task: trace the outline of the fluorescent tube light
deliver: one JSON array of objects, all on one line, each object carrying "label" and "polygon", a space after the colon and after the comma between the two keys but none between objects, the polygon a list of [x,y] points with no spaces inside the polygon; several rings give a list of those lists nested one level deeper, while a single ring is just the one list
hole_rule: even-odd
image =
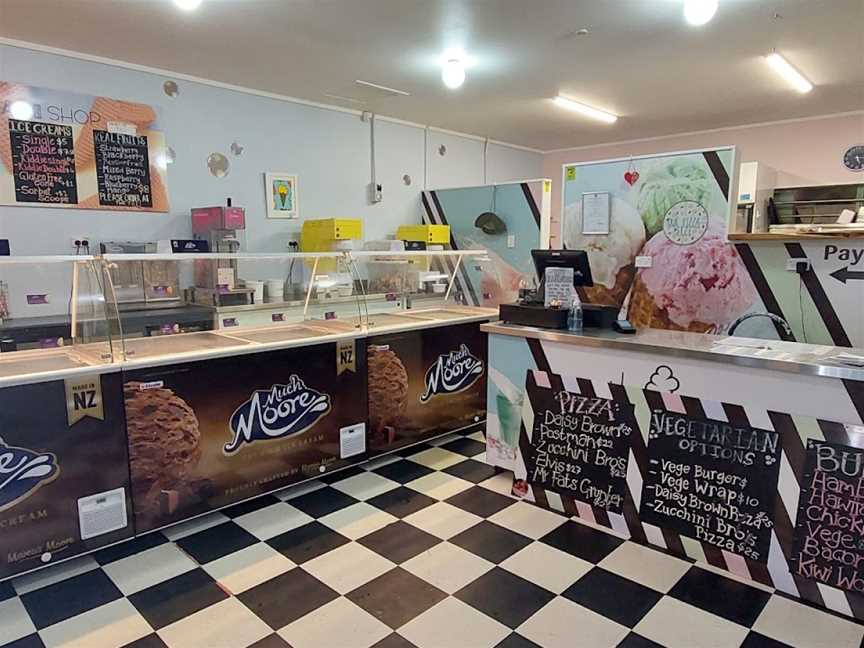
[{"label": "fluorescent tube light", "polygon": [[799,92],[804,93],[810,92],[813,88],[812,84],[780,54],[776,52],[770,53],[765,59],[772,68],[776,72]]},{"label": "fluorescent tube light", "polygon": [[587,117],[610,124],[617,122],[618,116],[612,113],[598,109],[559,95],[554,98],[554,103],[559,106],[566,109],[577,112]]}]

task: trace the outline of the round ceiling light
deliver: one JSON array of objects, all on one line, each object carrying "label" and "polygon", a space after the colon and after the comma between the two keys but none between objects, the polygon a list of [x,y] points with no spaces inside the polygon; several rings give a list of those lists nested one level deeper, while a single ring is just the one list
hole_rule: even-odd
[{"label": "round ceiling light", "polygon": [[465,82],[465,68],[463,62],[457,58],[450,58],[442,65],[442,81],[449,89],[457,89]]},{"label": "round ceiling light", "polygon": [[685,19],[690,25],[699,26],[706,24],[713,18],[718,8],[718,0],[685,0],[684,5],[684,15]]},{"label": "round ceiling light", "polygon": [[13,101],[9,108],[9,112],[14,119],[23,120],[23,121],[30,120],[33,116],[34,112],[34,108],[29,102],[22,100]]},{"label": "round ceiling light", "polygon": [[175,5],[182,10],[187,11],[192,11],[196,9],[201,5],[203,0],[173,0]]}]

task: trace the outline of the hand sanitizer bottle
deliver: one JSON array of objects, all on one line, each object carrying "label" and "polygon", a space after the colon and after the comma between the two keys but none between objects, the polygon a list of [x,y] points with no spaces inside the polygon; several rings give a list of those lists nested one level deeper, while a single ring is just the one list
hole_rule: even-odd
[{"label": "hand sanitizer bottle", "polygon": [[568,314],[567,325],[568,331],[576,333],[582,333],[583,329],[583,311],[578,294],[574,290],[571,306]]}]

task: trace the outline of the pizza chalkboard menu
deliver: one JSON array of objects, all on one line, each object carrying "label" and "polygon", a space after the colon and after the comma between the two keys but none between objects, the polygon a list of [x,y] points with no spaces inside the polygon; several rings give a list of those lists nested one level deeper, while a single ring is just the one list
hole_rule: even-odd
[{"label": "pizza chalkboard menu", "polygon": [[[525,457],[528,482],[570,496],[594,506],[621,513],[627,488],[626,478],[631,434],[637,429],[633,414],[633,407],[629,402],[583,395],[560,388],[537,386],[533,372],[527,372],[526,389],[534,417],[530,448]],[[547,373],[552,383],[560,382],[560,378]]]},{"label": "pizza chalkboard menu", "polygon": [[96,164],[96,172],[99,204],[105,206],[140,207],[152,207],[151,182],[149,168],[148,141],[146,136],[95,130],[93,134]]},{"label": "pizza chalkboard menu", "polygon": [[[780,462],[780,436],[775,432],[654,407],[652,411],[649,431],[648,452],[649,468],[643,484],[640,512],[642,520],[757,561],[766,561],[769,549]],[[645,391],[650,400],[658,394]]]},{"label": "pizza chalkboard menu", "polygon": [[805,471],[802,481],[796,525],[793,558],[789,563],[792,573],[809,579],[813,579],[841,589],[864,593],[864,450],[810,439],[807,443]]},{"label": "pizza chalkboard menu", "polygon": [[12,171],[16,201],[23,203],[77,204],[78,200],[72,126],[68,126],[31,121],[8,119],[12,164]]}]

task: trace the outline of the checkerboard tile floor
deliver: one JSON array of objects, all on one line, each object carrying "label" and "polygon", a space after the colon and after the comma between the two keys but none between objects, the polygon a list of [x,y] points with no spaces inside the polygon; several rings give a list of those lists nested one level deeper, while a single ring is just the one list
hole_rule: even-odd
[{"label": "checkerboard tile floor", "polygon": [[821,648],[860,647],[864,626],[799,603],[756,584],[735,580],[509,497],[509,475],[497,473],[484,462],[481,434],[441,439],[159,532],[0,585],[0,647],[24,648],[74,646],[85,648],[504,648],[640,647],[665,646],[688,648],[811,646]]}]

